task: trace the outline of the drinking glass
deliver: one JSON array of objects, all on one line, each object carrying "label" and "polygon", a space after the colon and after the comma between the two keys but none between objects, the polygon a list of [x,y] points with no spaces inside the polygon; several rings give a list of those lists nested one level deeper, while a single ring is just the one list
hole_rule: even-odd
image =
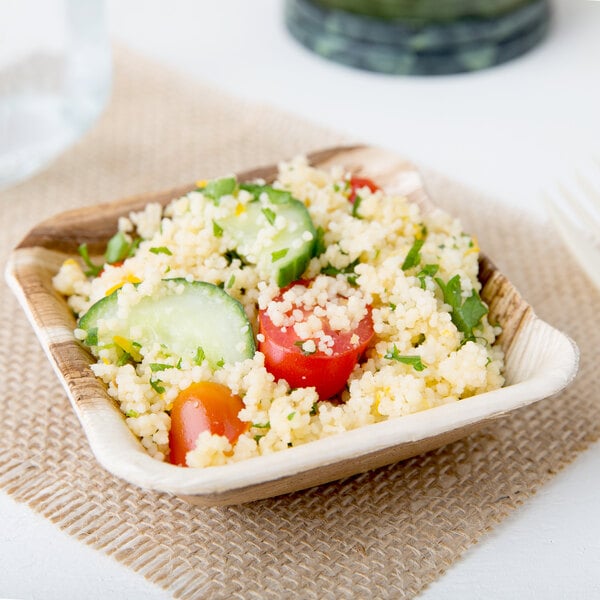
[{"label": "drinking glass", "polygon": [[0,189],[26,178],[41,168],[81,136],[95,121],[106,104],[110,92],[111,60],[103,0],[0,0]]}]

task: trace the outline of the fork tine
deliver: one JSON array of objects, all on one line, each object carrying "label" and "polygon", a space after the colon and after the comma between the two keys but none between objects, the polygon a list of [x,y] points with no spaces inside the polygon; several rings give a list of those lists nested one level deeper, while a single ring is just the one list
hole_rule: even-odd
[{"label": "fork tine", "polygon": [[591,211],[590,216],[593,216],[595,220],[600,223],[600,181],[596,182],[599,187],[597,187],[590,182],[589,178],[584,176],[581,172],[577,172],[577,181],[580,187],[583,191],[588,202],[587,203]]},{"label": "fork tine", "polygon": [[[592,235],[600,240],[600,218],[593,208],[589,204],[579,190],[575,188],[566,188],[561,182],[558,186],[564,200],[554,201],[554,203],[562,206],[564,218],[568,218],[584,231],[591,231]],[[578,180],[583,179],[578,176]]]},{"label": "fork tine", "polygon": [[548,210],[549,215],[556,229],[572,254],[594,285],[600,290],[600,238],[590,238],[581,235],[582,231],[578,225],[573,225],[571,206],[561,202],[556,203],[556,197],[544,192],[542,198]]}]

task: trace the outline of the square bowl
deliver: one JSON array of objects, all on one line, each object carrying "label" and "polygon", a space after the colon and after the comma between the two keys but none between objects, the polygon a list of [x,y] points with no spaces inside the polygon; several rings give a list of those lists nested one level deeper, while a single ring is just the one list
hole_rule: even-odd
[{"label": "square bowl", "polygon": [[[126,424],[124,416],[107,393],[105,385],[91,372],[92,356],[74,337],[75,319],[64,298],[53,289],[52,279],[66,258],[76,256],[79,244],[86,242],[91,254],[101,254],[117,227],[118,218],[140,209],[150,202],[159,202],[163,205],[195,188],[191,185],[159,193],[142,195],[106,204],[64,212],[37,225],[11,253],[6,272],[8,283],[24,309],[76,412],[98,462],[114,475],[141,487],[177,495],[192,503],[207,506],[237,504],[291,492],[359,473],[417,455],[464,437],[509,412],[559,392],[573,379],[578,367],[578,350],[571,339],[537,317],[515,288],[484,254],[480,257],[479,278],[483,286],[481,295],[488,305],[490,320],[498,322],[503,330],[498,340],[505,353],[505,386],[500,389],[416,413],[368,425],[275,453],[253,458],[237,463],[201,469],[186,469],[158,461],[150,457]],[[323,169],[339,164],[349,171],[375,180],[386,192],[406,196],[426,211],[433,207],[425,192],[418,172],[414,166],[390,152],[366,146],[331,148],[308,156],[310,163]],[[240,181],[247,181],[260,177],[272,182],[278,169],[273,165],[237,174]]]}]

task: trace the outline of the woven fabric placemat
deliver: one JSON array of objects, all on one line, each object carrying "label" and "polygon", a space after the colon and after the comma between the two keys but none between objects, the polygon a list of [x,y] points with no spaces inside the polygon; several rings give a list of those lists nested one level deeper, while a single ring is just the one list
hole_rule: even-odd
[{"label": "woven fabric placemat", "polygon": [[[182,598],[392,598],[410,598],[441,575],[464,551],[600,436],[599,372],[593,364],[600,346],[600,328],[595,326],[600,299],[550,230],[517,212],[503,210],[501,204],[427,170],[423,176],[434,201],[462,217],[466,229],[478,235],[481,246],[519,288],[541,317],[574,337],[582,353],[578,379],[562,394],[521,410],[476,434],[433,452],[376,471],[290,495],[234,507],[209,509],[189,506],[178,498],[139,489],[108,474],[96,463],[72,409],[19,306],[4,282],[0,283],[0,378],[1,382],[0,487],[82,541],[110,555]],[[269,108],[229,97],[207,86],[193,83],[131,53],[118,52],[112,103],[97,125],[79,143],[35,178],[0,194],[0,261],[36,222],[62,210],[162,188],[270,162],[344,141],[341,136]]]}]

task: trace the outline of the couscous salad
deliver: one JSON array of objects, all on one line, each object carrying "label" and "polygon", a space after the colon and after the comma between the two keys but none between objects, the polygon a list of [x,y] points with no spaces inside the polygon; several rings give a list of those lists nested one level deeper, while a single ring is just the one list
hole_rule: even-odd
[{"label": "couscous salad", "polygon": [[182,466],[209,467],[274,452],[354,428],[452,402],[503,386],[503,354],[494,341],[501,330],[487,320],[487,308],[479,295],[477,239],[463,232],[459,221],[437,209],[422,215],[418,206],[402,197],[389,196],[369,179],[354,177],[340,168],[324,171],[311,167],[303,157],[280,165],[278,177],[272,184],[238,182],[234,176],[197,182],[197,189],[163,207],[155,203],[122,219],[101,263],[91,261],[85,246],[80,247],[81,260],[67,259],[52,282],[79,318],[75,335],[98,360],[92,367],[124,414],[128,426],[154,458]]}]

